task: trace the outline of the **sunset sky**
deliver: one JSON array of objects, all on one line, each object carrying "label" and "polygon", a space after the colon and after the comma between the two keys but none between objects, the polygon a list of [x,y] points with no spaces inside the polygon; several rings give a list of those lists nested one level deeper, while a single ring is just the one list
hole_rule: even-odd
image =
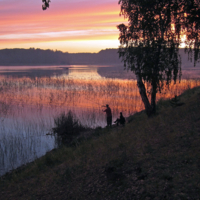
[{"label": "sunset sky", "polygon": [[119,44],[118,38],[119,32],[116,26],[121,23],[125,23],[124,16],[119,17],[120,7],[118,4],[118,0],[51,0],[50,7],[44,11],[42,9],[42,0],[0,0],[0,49],[9,48],[36,48],[58,50],[71,53],[84,52],[97,52],[102,49],[111,48],[117,48]]}]

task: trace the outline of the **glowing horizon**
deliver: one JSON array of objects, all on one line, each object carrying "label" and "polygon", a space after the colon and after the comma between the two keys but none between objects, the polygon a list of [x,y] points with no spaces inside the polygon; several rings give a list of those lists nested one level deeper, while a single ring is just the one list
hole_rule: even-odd
[{"label": "glowing horizon", "polygon": [[11,2],[4,0],[0,0],[0,49],[9,48],[26,48],[24,49],[34,48],[58,50],[71,53],[86,52],[98,52],[103,49],[110,48],[118,48],[119,44],[118,38],[119,36],[119,32],[116,26],[125,22],[124,17],[119,17],[120,7],[117,0],[102,0],[101,2],[93,0],[73,0],[73,2],[66,0],[55,0],[50,3],[50,8],[45,11],[42,10],[42,1],[35,2],[30,0],[18,0]]}]

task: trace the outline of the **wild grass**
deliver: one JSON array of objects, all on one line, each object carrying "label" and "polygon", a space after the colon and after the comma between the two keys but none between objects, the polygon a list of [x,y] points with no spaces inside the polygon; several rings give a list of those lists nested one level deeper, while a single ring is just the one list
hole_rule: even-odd
[{"label": "wild grass", "polygon": [[200,199],[200,174],[199,170],[200,162],[200,133],[200,119],[199,115],[200,101],[200,88],[197,88],[188,90],[179,97],[185,104],[179,107],[172,107],[168,101],[161,100],[158,104],[158,115],[148,119],[144,112],[139,113],[131,117],[131,122],[124,127],[113,128],[97,129],[93,136],[89,139],[82,141],[77,147],[68,147],[64,146],[51,152],[30,164],[2,177],[0,181],[0,189],[1,199],[132,199],[136,200],[143,199],[178,199]]}]

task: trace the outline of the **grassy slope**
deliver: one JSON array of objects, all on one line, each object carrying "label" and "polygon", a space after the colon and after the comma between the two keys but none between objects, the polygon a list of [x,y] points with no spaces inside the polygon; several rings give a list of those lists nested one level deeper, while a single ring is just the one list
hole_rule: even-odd
[{"label": "grassy slope", "polygon": [[1,200],[6,199],[93,199],[127,199],[158,199],[177,199],[200,199],[200,93],[200,88],[196,88],[188,91],[182,95],[181,100],[186,104],[179,107],[173,108],[169,105],[169,101],[160,101],[158,105],[158,114],[152,118],[148,119],[144,113],[140,113],[132,117],[132,122],[123,127],[102,130],[96,131],[96,135],[91,139],[83,142],[76,147],[65,147],[52,151],[45,156],[22,168],[14,171],[9,175],[0,178],[0,196]]}]

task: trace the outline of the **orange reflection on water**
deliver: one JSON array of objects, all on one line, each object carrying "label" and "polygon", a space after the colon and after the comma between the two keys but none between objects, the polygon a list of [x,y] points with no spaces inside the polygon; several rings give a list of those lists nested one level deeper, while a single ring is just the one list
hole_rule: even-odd
[{"label": "orange reflection on water", "polygon": [[[98,80],[91,80],[55,78],[38,78],[34,79],[28,78],[1,78],[0,81],[1,92],[0,101],[5,104],[23,106],[29,105],[33,105],[39,108],[43,107],[59,107],[65,109],[74,107],[83,109],[86,108],[102,109],[102,105],[108,104],[117,112],[123,111],[127,114],[135,113],[144,109],[143,103],[142,103],[136,81],[134,80],[107,79],[103,78]],[[200,80],[182,80],[181,83],[173,84],[170,85],[168,89],[166,86],[161,93],[157,93],[157,101],[161,98],[165,99],[174,97],[175,95],[179,95],[188,88],[192,88],[200,85]]]},{"label": "orange reflection on water", "polygon": [[[5,94],[0,97],[4,99],[14,100],[15,102],[19,102],[29,104],[37,104],[61,106],[91,107],[98,107],[101,105],[110,104],[114,106],[122,108],[122,107],[131,108],[133,104],[140,105],[140,103],[135,101],[140,101],[138,89],[135,81],[127,80],[94,80],[64,80],[46,78],[36,79],[34,80],[26,78],[27,79],[18,79],[4,80],[2,85],[4,93]],[[199,81],[183,81],[179,84],[171,85],[169,89],[165,88],[162,94],[158,94],[158,98],[171,98],[175,95],[179,95],[183,91],[188,88],[192,88],[199,85]]]}]

